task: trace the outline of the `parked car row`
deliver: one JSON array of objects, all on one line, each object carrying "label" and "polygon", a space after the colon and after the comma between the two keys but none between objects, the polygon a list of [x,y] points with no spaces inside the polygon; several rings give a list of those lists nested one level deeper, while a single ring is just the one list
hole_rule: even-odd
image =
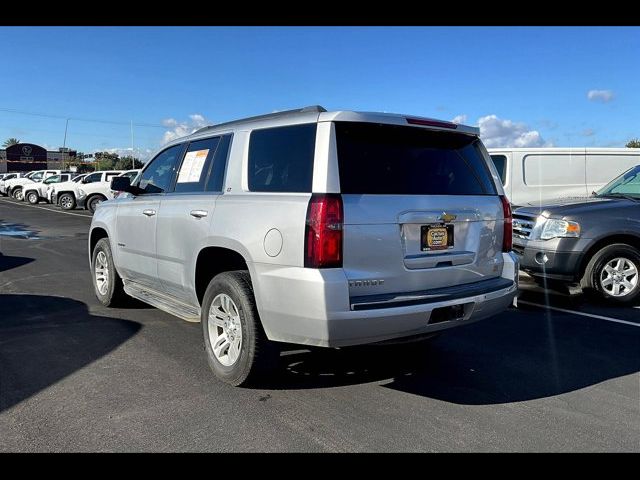
[{"label": "parked car row", "polygon": [[58,170],[40,170],[29,172],[25,174],[18,173],[4,174],[0,179],[0,195],[10,196],[18,200],[36,204],[43,201],[57,205],[66,210],[84,208],[93,213],[99,203],[114,197],[115,193],[110,186],[111,179],[118,176],[127,176],[132,180],[136,177],[140,170],[135,169],[126,171],[115,170],[107,171],[100,171],[87,174],[79,174]]}]

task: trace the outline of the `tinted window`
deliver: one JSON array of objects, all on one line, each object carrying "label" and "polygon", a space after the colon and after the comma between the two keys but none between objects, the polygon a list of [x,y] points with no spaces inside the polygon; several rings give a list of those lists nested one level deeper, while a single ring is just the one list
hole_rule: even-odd
[{"label": "tinted window", "polygon": [[44,174],[43,172],[39,172],[34,174],[29,178],[32,180],[37,182],[37,181],[41,180]]},{"label": "tinted window", "polygon": [[177,178],[174,191],[177,192],[203,192],[210,168],[212,158],[213,158],[219,142],[220,137],[210,138],[191,142],[184,156]]},{"label": "tinted window", "polygon": [[491,155],[491,158],[497,170],[503,184],[504,186],[506,183],[506,171],[507,159],[505,155]]},{"label": "tinted window", "polygon": [[84,183],[91,183],[98,182],[101,180],[102,176],[102,172],[96,172],[86,176],[83,182]]},{"label": "tinted window", "polygon": [[162,193],[168,190],[173,182],[178,158],[183,150],[184,145],[176,145],[163,151],[155,157],[141,175],[138,187],[143,189],[146,193]]},{"label": "tinted window", "polygon": [[44,180],[43,184],[47,184],[56,183],[60,181],[61,176],[59,175],[54,175]]},{"label": "tinted window", "polygon": [[483,195],[496,193],[485,158],[479,146],[477,137],[451,132],[432,131],[420,128],[366,123],[336,122],[335,126],[336,132],[341,192],[349,194],[449,195]]},{"label": "tinted window", "polygon": [[248,169],[249,187],[250,191],[275,192],[311,192],[316,130],[316,123],[258,130],[254,130],[251,134],[249,146],[249,161]]},{"label": "tinted window", "polygon": [[221,139],[216,150],[211,170],[205,190],[211,192],[221,192],[223,188],[224,176],[226,168],[227,160],[231,142],[232,135],[224,135]]}]

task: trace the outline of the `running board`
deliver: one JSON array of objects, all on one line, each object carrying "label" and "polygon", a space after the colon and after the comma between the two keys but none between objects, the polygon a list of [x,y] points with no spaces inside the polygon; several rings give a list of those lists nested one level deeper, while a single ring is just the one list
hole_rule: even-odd
[{"label": "running board", "polygon": [[158,292],[149,288],[125,279],[124,284],[124,291],[132,297],[186,321],[196,323],[200,322],[200,308],[195,308],[166,294]]}]

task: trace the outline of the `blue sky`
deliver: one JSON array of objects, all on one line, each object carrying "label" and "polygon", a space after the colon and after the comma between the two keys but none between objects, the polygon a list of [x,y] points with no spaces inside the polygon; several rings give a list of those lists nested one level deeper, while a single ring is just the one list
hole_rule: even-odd
[{"label": "blue sky", "polygon": [[[202,125],[318,103],[328,108],[408,113],[479,125],[487,146],[623,146],[631,137],[640,137],[640,61],[640,29],[627,27],[602,28],[588,27],[423,27],[254,27],[34,28],[1,27],[0,52],[5,71],[0,77],[0,140],[11,137],[51,147],[62,146],[66,116],[70,117],[66,145],[87,152],[105,149],[123,151],[132,146],[130,121],[134,121],[134,147],[143,157],[169,139]],[[51,115],[41,116],[27,115],[16,111]]]}]

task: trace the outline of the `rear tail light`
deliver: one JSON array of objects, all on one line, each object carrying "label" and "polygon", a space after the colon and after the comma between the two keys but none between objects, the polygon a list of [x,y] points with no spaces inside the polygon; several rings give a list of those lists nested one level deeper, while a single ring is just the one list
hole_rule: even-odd
[{"label": "rear tail light", "polygon": [[513,237],[512,228],[512,212],[510,204],[508,200],[505,196],[500,196],[503,211],[504,221],[503,243],[502,250],[504,252],[508,252],[512,250],[513,243],[512,242]]},{"label": "rear tail light", "polygon": [[304,266],[310,268],[333,268],[342,267],[343,257],[343,205],[341,196],[337,194],[313,194],[309,202],[306,219],[304,254]]}]

